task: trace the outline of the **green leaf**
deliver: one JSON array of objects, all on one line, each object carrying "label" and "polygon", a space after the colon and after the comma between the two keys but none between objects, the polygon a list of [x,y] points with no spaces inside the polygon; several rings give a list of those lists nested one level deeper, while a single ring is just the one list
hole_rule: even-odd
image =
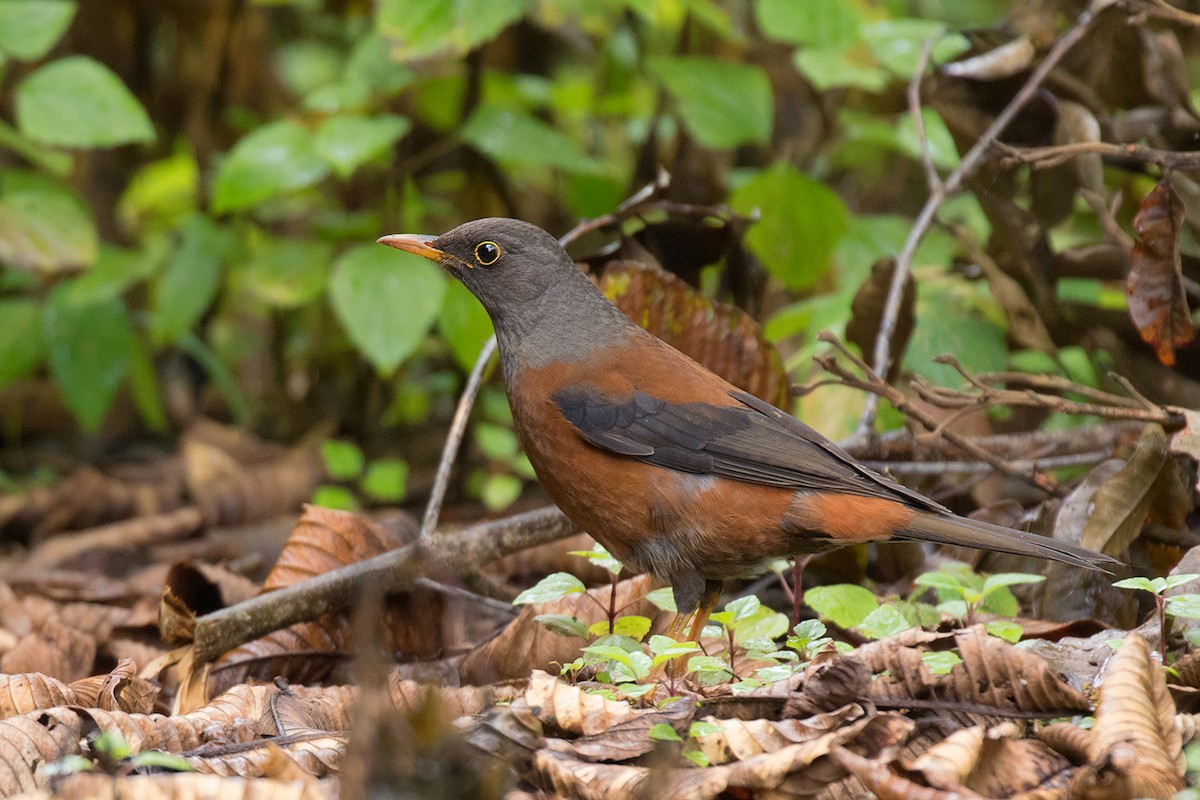
[{"label": "green leaf", "polygon": [[957,593],[965,592],[966,588],[958,577],[952,574],[940,571],[923,573],[913,580],[914,585],[944,590]]},{"label": "green leaf", "polygon": [[564,636],[583,639],[588,639],[588,628],[582,621],[572,616],[561,614],[545,614],[536,616],[535,620],[552,632]]},{"label": "green leaf", "polygon": [[807,48],[796,52],[794,59],[798,71],[819,91],[824,91],[837,87],[849,86],[873,93],[881,92],[888,86],[890,79],[888,72],[876,64],[864,46],[849,49],[837,48]]},{"label": "green leaf", "polygon": [[1200,619],[1200,595],[1192,594],[1187,594],[1166,598],[1166,613],[1172,616],[1190,619]]},{"label": "green leaf", "polygon": [[144,165],[134,173],[124,191],[118,204],[117,215],[122,224],[131,230],[137,230],[144,226],[163,228],[171,227],[179,223],[180,219],[196,210],[199,184],[199,169],[194,154],[184,148],[172,155]]},{"label": "green leaf", "polygon": [[847,210],[839,197],[825,186],[801,174],[787,162],[780,162],[760,173],[734,192],[729,203],[740,214],[761,217],[747,232],[746,243],[770,272],[780,278],[789,288],[798,290],[812,287],[830,269],[834,251],[847,228]]},{"label": "green leaf", "polygon": [[689,726],[688,737],[698,739],[702,737],[721,733],[723,729],[719,724],[705,721],[698,721],[693,723]]},{"label": "green leaf", "polygon": [[595,173],[603,170],[603,165],[586,155],[573,140],[540,120],[526,113],[503,109],[490,105],[477,107],[460,131],[463,140],[482,153],[508,167],[535,166],[556,168],[571,172]]},{"label": "green leaf", "polygon": [[690,761],[702,768],[710,766],[710,759],[702,750],[687,750],[681,754]]},{"label": "green leaf", "polygon": [[646,594],[646,599],[660,609],[664,611],[677,612],[673,591],[671,587],[664,587],[659,589],[653,590]]},{"label": "green leaf", "polygon": [[18,60],[30,61],[42,58],[67,30],[77,10],[77,3],[64,0],[3,0],[0,4],[0,50]]},{"label": "green leaf", "polygon": [[985,628],[988,633],[1010,643],[1014,644],[1021,640],[1024,634],[1021,626],[1015,622],[1004,620],[995,620],[985,623]]},{"label": "green leaf", "polygon": [[587,558],[592,564],[604,568],[613,575],[617,575],[623,570],[623,565],[613,557],[599,542],[593,544],[592,550],[584,551],[572,551],[568,554]]},{"label": "green leaf", "polygon": [[70,283],[64,283],[55,288],[48,297],[43,316],[43,329],[48,351],[50,369],[67,406],[88,432],[99,428],[129,367],[134,335],[125,306],[119,299],[94,305],[78,306],[69,301]]},{"label": "green leaf", "polygon": [[1046,580],[1046,576],[1042,575],[1021,573],[1001,573],[988,576],[985,580],[982,591],[985,596],[1001,587],[1041,583]]},{"label": "green leaf", "polygon": [[769,684],[778,682],[782,680],[786,680],[792,676],[793,672],[791,667],[783,665],[758,668],[755,672],[757,679],[764,684]]},{"label": "green leaf", "polygon": [[1136,589],[1156,594],[1159,592],[1148,578],[1138,576],[1124,579],[1114,582],[1112,585],[1117,588]]},{"label": "green leaf", "polygon": [[402,62],[393,58],[390,49],[389,43],[379,36],[371,35],[359,38],[346,62],[345,77],[350,83],[360,83],[386,97],[394,96],[410,84],[415,77],[415,72]]},{"label": "green leaf", "polygon": [[41,360],[43,349],[42,327],[40,323],[42,312],[37,302],[24,298],[0,298],[0,388],[32,372]]},{"label": "green leaf", "polygon": [[381,0],[376,11],[375,19],[378,32],[392,42],[394,59],[404,62],[429,56],[448,49],[451,55],[461,56],[499,34],[505,27],[521,18],[533,6],[531,0],[390,0]]},{"label": "green leaf", "polygon": [[689,660],[688,665],[688,671],[700,674],[731,674],[729,666],[723,659],[713,656],[696,656]]},{"label": "green leaf", "polygon": [[534,586],[521,592],[512,604],[517,605],[543,603],[558,599],[567,595],[584,592],[585,588],[582,582],[576,577],[568,573],[559,572],[547,576]]},{"label": "green leaf", "polygon": [[486,507],[491,511],[499,511],[509,507],[519,498],[523,488],[523,482],[519,477],[508,473],[494,473],[486,476],[480,492],[480,498]]},{"label": "green leaf", "polygon": [[318,128],[315,139],[316,148],[329,163],[336,175],[347,179],[362,165],[385,154],[411,127],[409,119],[393,114],[381,114],[373,117],[360,117],[340,115],[327,118]]},{"label": "green leaf", "polygon": [[140,283],[150,276],[158,268],[164,254],[162,247],[150,248],[146,251],[127,250],[110,244],[104,244],[100,248],[97,260],[77,278],[70,282],[69,301],[76,305],[91,305],[119,298],[131,287]]},{"label": "green leaf", "polygon": [[320,444],[320,451],[328,476],[336,480],[352,480],[361,475],[365,465],[365,458],[360,448],[352,442],[332,439],[325,439]]},{"label": "green leaf", "polygon": [[49,184],[11,190],[6,176],[4,192],[0,197],[0,263],[20,269],[48,273],[81,268],[93,263],[98,255],[98,231],[88,208],[71,192]]},{"label": "green leaf", "polygon": [[465,371],[472,369],[486,341],[492,336],[494,331],[489,315],[466,287],[457,281],[449,281],[445,297],[438,318],[438,327],[457,364]]},{"label": "green leaf", "polygon": [[320,295],[326,284],[333,248],[329,242],[288,238],[277,238],[252,231],[249,241],[248,260],[237,274],[239,286],[269,305],[284,308],[293,308],[308,304]]},{"label": "green leaf", "polygon": [[919,287],[914,331],[903,360],[904,366],[937,385],[955,387],[962,383],[962,378],[951,366],[933,362],[934,357],[948,353],[953,354],[967,371],[978,374],[1003,370],[1007,357],[1004,328],[982,313],[974,298],[941,282],[931,281],[918,281]]},{"label": "green leaf", "polygon": [[588,629],[589,634],[597,636],[611,633],[616,635],[627,636],[640,642],[649,631],[652,623],[649,618],[638,615],[617,617],[610,632],[608,620],[602,620],[592,624]]},{"label": "green leaf", "polygon": [[825,636],[827,631],[826,626],[818,620],[813,619],[809,620],[804,620],[796,624],[792,631],[793,635],[808,642]]},{"label": "green leaf", "polygon": [[770,84],[765,73],[760,67],[700,57],[658,58],[648,59],[647,69],[662,81],[670,93],[678,100],[680,114],[687,129],[701,144],[713,148],[732,148],[740,145],[768,141],[773,119],[773,99]]},{"label": "green leaf", "polygon": [[136,407],[150,429],[157,432],[165,432],[168,426],[168,422],[154,361],[148,349],[139,337],[134,336],[131,341],[129,369],[130,387]]},{"label": "green leaf", "polygon": [[180,239],[179,247],[172,253],[162,274],[152,286],[150,306],[152,313],[150,320],[150,332],[152,340],[159,345],[174,343],[196,324],[215,299],[220,285],[222,263],[227,259],[234,246],[234,234],[199,214],[191,214],[181,225],[178,231]]},{"label": "green leaf", "polygon": [[846,47],[858,40],[860,27],[863,17],[861,6],[856,0],[759,0],[755,8],[758,27],[768,37],[794,44],[835,48]]},{"label": "green leaf", "polygon": [[933,674],[938,675],[947,674],[951,672],[954,666],[962,663],[962,659],[958,654],[951,651],[942,651],[940,652],[928,652],[923,654],[921,658],[922,663],[928,667]]},{"label": "green leaf", "polygon": [[485,457],[499,461],[507,461],[514,457],[519,451],[520,447],[516,434],[511,428],[482,421],[475,425],[473,433],[476,444]]},{"label": "green leaf", "polygon": [[860,632],[873,639],[881,639],[886,637],[914,627],[899,611],[887,605],[882,605],[870,612],[857,627]]},{"label": "green leaf", "polygon": [[155,131],[143,107],[109,68],[87,56],[75,55],[50,62],[24,78],[17,86],[15,99],[17,127],[27,136],[44,144],[67,147],[102,148],[131,143],[147,143],[155,140]]},{"label": "green leaf", "polygon": [[656,741],[668,741],[679,742],[683,740],[670,724],[666,723],[659,723],[652,726],[649,730],[647,734],[650,739]]},{"label": "green leaf", "polygon": [[399,503],[405,499],[409,469],[407,461],[397,458],[380,458],[370,462],[361,481],[361,488],[369,496],[377,500],[394,503]]},{"label": "green leaf", "polygon": [[291,120],[281,120],[260,126],[238,141],[218,167],[213,189],[213,210],[217,213],[247,210],[270,198],[317,183],[328,174],[329,165],[317,148],[312,132],[299,123]]},{"label": "green leaf", "polygon": [[862,587],[851,584],[840,584],[828,586],[820,586],[807,591],[804,596],[805,603],[820,616],[831,621],[842,628],[852,628],[858,626],[879,604],[873,593]]},{"label": "green leaf", "polygon": [[346,252],[336,263],[329,288],[332,305],[341,323],[356,346],[382,376],[391,374],[419,345],[433,321],[441,305],[446,282],[435,266],[421,257],[371,245],[363,245]]},{"label": "green leaf", "polygon": [[946,27],[941,21],[929,19],[899,18],[869,23],[861,27],[861,35],[877,62],[893,74],[908,79],[916,70],[921,50],[926,40],[935,36],[932,57],[937,63],[953,58],[968,47],[967,39],[959,35],[945,36]]},{"label": "green leaf", "polygon": [[359,507],[353,493],[345,487],[329,485],[318,486],[313,492],[312,504],[325,508],[350,511],[356,511]]},{"label": "green leaf", "polygon": [[191,772],[196,770],[183,756],[158,750],[147,750],[138,753],[130,759],[129,764],[136,769],[145,769],[170,770],[176,772]]},{"label": "green leaf", "polygon": [[1196,580],[1200,578],[1200,574],[1181,573],[1182,574],[1167,575],[1164,580],[1164,590],[1174,589]]}]

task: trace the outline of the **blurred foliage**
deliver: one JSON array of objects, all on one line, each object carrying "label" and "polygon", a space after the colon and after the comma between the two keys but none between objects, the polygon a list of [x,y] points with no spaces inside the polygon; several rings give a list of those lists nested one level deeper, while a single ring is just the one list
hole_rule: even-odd
[{"label": "blurred foliage", "polygon": [[[844,330],[852,298],[878,259],[896,255],[927,191],[917,132],[903,95],[927,39],[936,66],[1004,33],[1000,25],[1063,25],[1052,10],[1032,22],[998,0],[457,0],[138,4],[131,1],[5,0],[0,11],[0,391],[49,379],[84,431],[171,428],[202,412],[230,417],[290,437],[331,416],[354,439],[444,416],[491,325],[469,294],[421,259],[371,244],[383,232],[441,230],[484,215],[519,216],[560,233],[582,219],[607,214],[664,168],[674,177],[664,195],[673,202],[728,207],[751,222],[718,247],[703,248],[713,226],[693,221],[672,233],[670,218],[630,219],[622,228],[671,271],[758,312],[796,379],[805,379],[817,330]],[[1003,369],[1009,361],[1009,319],[986,281],[961,269],[975,242],[991,242],[995,219],[973,193],[948,204],[917,252],[917,323],[903,365],[938,382],[958,380],[934,355],[952,351],[969,370]],[[486,396],[473,440],[481,464],[468,481],[490,507],[510,503],[530,475],[507,419]],[[922,113],[931,164],[944,172],[956,164],[963,130],[936,101]],[[1071,276],[1058,287],[1072,301],[1106,308],[1112,284]],[[1063,243],[1099,239],[1091,210],[1076,204],[1055,233]],[[403,493],[407,469],[384,465],[352,475],[389,497]],[[1049,352],[1038,368],[1092,374],[1089,353],[1055,332],[1057,343],[1075,346],[1069,367]],[[30,409],[1,403],[8,434],[38,431]],[[855,403],[840,403],[816,424],[836,436],[854,421]]]}]

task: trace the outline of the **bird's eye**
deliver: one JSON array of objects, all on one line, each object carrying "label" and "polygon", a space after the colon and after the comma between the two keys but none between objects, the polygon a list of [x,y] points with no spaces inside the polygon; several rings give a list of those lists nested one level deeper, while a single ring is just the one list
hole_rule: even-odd
[{"label": "bird's eye", "polygon": [[489,266],[494,264],[501,257],[501,249],[498,244],[492,241],[486,241],[477,245],[474,251],[475,258],[482,266]]}]

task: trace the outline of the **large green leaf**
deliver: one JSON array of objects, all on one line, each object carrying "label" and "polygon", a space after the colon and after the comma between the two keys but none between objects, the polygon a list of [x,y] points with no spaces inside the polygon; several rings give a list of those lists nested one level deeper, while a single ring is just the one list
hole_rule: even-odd
[{"label": "large green leaf", "polygon": [[45,144],[69,147],[106,147],[139,142],[153,142],[155,131],[145,110],[116,74],[102,64],[87,56],[77,55],[53,61],[25,77],[16,88],[16,119],[18,128],[30,138]]},{"label": "large green leaf", "polygon": [[716,148],[728,148],[750,143],[766,141],[770,135],[773,117],[773,102],[770,84],[764,71],[756,66],[726,62],[700,57],[656,58],[649,60],[648,67],[678,100],[680,113],[689,132],[704,145]]},{"label": "large green leaf", "polygon": [[299,123],[291,120],[280,120],[259,127],[238,142],[219,166],[214,184],[213,209],[217,214],[248,209],[272,197],[316,183],[328,174],[329,166],[317,147],[312,132]]},{"label": "large green leaf", "polygon": [[733,194],[730,205],[739,213],[759,216],[759,221],[751,227],[746,236],[747,245],[768,269],[792,289],[810,288],[829,269],[834,251],[847,228],[848,213],[841,199],[827,187],[801,174],[785,161],[758,174]]},{"label": "large green leaf", "polygon": [[856,0],[760,0],[755,6],[756,19],[759,28],[765,36],[794,44],[830,48],[843,48],[852,44],[859,39],[859,29],[863,15],[861,4]]},{"label": "large green leaf", "polygon": [[0,198],[0,263],[26,270],[49,273],[83,267],[95,261],[98,250],[98,231],[88,209],[75,195],[64,189],[44,184],[10,189],[10,182],[6,178]]},{"label": "large green leaf", "polygon": [[35,60],[43,57],[65,32],[77,10],[77,4],[69,0],[3,0],[0,4],[0,51],[19,60]]},{"label": "large green leaf", "polygon": [[233,236],[229,231],[216,225],[206,217],[196,214],[184,221],[179,230],[180,244],[171,256],[167,268],[154,284],[151,295],[150,334],[156,345],[174,342],[192,327],[212,302],[218,290],[222,263],[233,246]]},{"label": "large green leaf", "polygon": [[0,299],[0,388],[26,375],[36,367],[42,355],[41,309],[35,301],[25,298]]},{"label": "large green leaf", "polygon": [[377,31],[394,42],[396,58],[406,61],[447,50],[453,54],[462,55],[494,37],[510,24],[521,18],[532,6],[532,0],[381,0],[376,11]]},{"label": "large green leaf", "polygon": [[542,166],[558,168],[573,172],[598,172],[603,168],[600,164],[586,155],[573,140],[541,121],[525,113],[501,109],[488,105],[479,107],[462,127],[461,136],[476,149],[504,165],[523,166]]},{"label": "large green leaf", "polygon": [[240,275],[245,289],[269,304],[278,307],[296,307],[311,302],[319,296],[325,285],[332,256],[332,246],[329,242],[295,239],[279,239],[263,235],[252,237],[249,259]]},{"label": "large green leaf", "polygon": [[933,362],[933,358],[942,354],[953,354],[966,369],[974,373],[1004,370],[1007,357],[1004,327],[981,312],[980,304],[991,301],[981,296],[976,297],[939,281],[918,281],[918,297],[915,328],[903,360],[904,367],[939,385],[957,387],[963,384],[961,376],[950,366]]},{"label": "large green leaf", "polygon": [[476,361],[484,344],[493,332],[493,326],[487,312],[474,296],[459,282],[450,280],[438,319],[438,326],[457,363],[465,370],[470,370]]},{"label": "large green leaf", "polygon": [[435,266],[423,258],[373,245],[364,245],[348,251],[337,260],[329,288],[333,308],[352,341],[382,375],[390,374],[414,351],[435,319],[442,304],[446,281]]},{"label": "large green leaf", "polygon": [[412,126],[406,118],[392,114],[381,114],[373,117],[361,117],[342,115],[327,118],[318,129],[316,135],[316,148],[340,177],[347,178],[365,163],[382,155],[398,141]]},{"label": "large green leaf", "polygon": [[59,284],[49,296],[44,310],[43,327],[48,353],[50,370],[63,396],[64,401],[86,430],[93,431],[99,428],[128,369],[134,344],[134,335],[126,308],[119,299],[93,305],[77,305],[70,301],[70,283]]},{"label": "large green leaf", "polygon": [[124,249],[110,244],[102,244],[95,263],[74,280],[70,282],[69,295],[70,302],[79,305],[92,305],[118,298],[128,289],[148,278],[157,268],[164,253],[162,247],[151,247],[141,250]]}]

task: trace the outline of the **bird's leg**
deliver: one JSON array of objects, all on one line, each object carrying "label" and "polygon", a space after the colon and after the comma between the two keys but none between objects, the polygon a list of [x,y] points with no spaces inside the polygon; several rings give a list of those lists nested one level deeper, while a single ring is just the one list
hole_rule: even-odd
[{"label": "bird's leg", "polygon": [[709,580],[705,582],[703,595],[694,615],[688,641],[699,642],[705,625],[720,599],[722,592],[723,582]]}]

